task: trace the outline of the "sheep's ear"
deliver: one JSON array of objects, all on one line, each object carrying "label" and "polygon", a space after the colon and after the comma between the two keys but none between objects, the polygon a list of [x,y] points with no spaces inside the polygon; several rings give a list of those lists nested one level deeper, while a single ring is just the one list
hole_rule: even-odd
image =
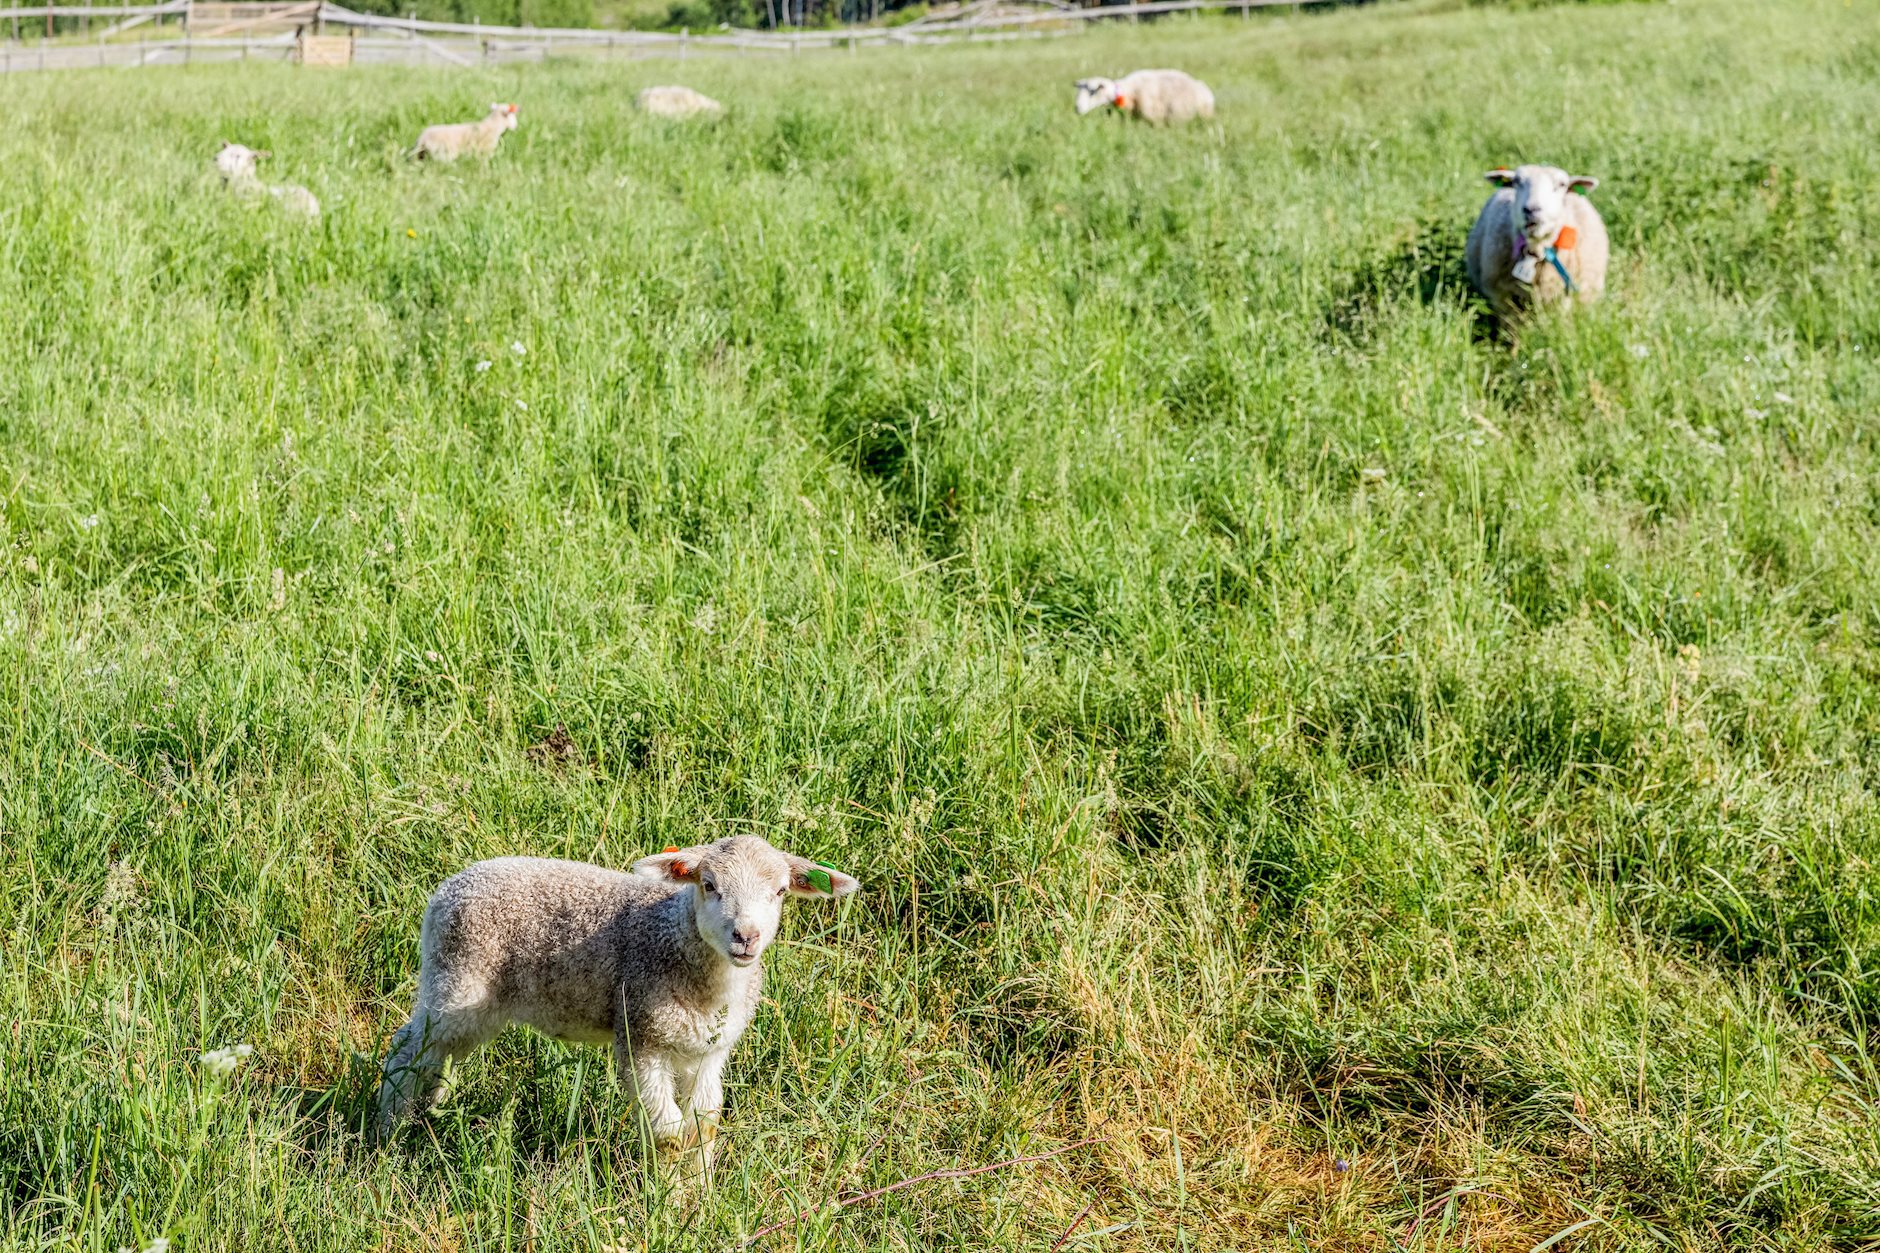
[{"label": "sheep's ear", "polygon": [[223,140],[220,141],[221,149],[227,149],[233,146],[230,141]]},{"label": "sheep's ear", "polygon": [[258,150],[254,152],[254,156],[258,159],[271,157],[271,150]]},{"label": "sheep's ear", "polygon": [[1579,192],[1583,194],[1596,188],[1599,184],[1599,179],[1590,176],[1576,175],[1570,175],[1568,181],[1569,190]]},{"label": "sheep's ear", "polygon": [[640,859],[631,868],[633,873],[645,877],[680,882],[695,882],[705,849],[697,846],[686,849],[669,847],[661,853]]},{"label": "sheep's ear", "polygon": [[1502,187],[1512,186],[1516,180],[1514,172],[1504,167],[1495,169],[1487,172],[1483,177],[1488,181]]},{"label": "sheep's ear", "polygon": [[860,889],[859,880],[829,866],[792,855],[785,854],[791,870],[790,893],[795,896],[815,898],[836,898],[848,895]]}]

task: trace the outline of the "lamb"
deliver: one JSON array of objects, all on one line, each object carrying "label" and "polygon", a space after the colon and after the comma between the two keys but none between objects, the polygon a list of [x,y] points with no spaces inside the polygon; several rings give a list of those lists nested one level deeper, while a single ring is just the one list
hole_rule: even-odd
[{"label": "lamb", "polygon": [[778,930],[784,897],[845,897],[861,886],[852,876],[774,848],[759,836],[740,835],[640,859],[628,873],[566,861],[511,856],[479,862],[446,880],[431,898],[421,924],[421,970],[414,1007],[383,1065],[378,1118],[382,1135],[438,1097],[443,1063],[464,1057],[514,1021],[568,1042],[612,1043],[620,1081],[634,1090],[657,1149],[666,1157],[697,1149],[708,1171],[723,1100],[722,1073],[728,1057],[757,1010],[762,983],[761,957]]},{"label": "lamb", "polygon": [[1484,176],[1499,188],[1484,205],[1467,239],[1466,260],[1470,280],[1486,296],[1496,314],[1505,318],[1531,307],[1556,303],[1569,296],[1582,305],[1596,300],[1604,289],[1609,252],[1608,234],[1599,212],[1583,194],[1598,186],[1597,178],[1570,174],[1558,167],[1527,164],[1513,170],[1497,168]]},{"label": "lamb", "polygon": [[718,102],[688,87],[676,85],[651,86],[641,91],[636,98],[636,108],[643,112],[668,118],[687,118],[702,113],[717,114],[722,112],[723,106]]},{"label": "lamb", "polygon": [[1150,122],[1160,124],[1214,116],[1214,95],[1205,84],[1180,70],[1138,70],[1116,81],[1098,76],[1077,80],[1076,112],[1081,116],[1107,105]]},{"label": "lamb", "polygon": [[502,134],[517,128],[519,107],[512,103],[493,103],[485,117],[477,122],[428,126],[423,130],[409,156],[413,159],[430,159],[443,162],[450,162],[470,154],[486,160],[493,155]]},{"label": "lamb", "polygon": [[264,192],[281,202],[284,212],[317,224],[320,218],[320,206],[316,198],[305,187],[293,184],[274,185],[261,183],[257,173],[257,161],[272,154],[266,150],[256,150],[243,145],[224,141],[214,160],[214,164],[229,191],[242,199],[254,199]]}]

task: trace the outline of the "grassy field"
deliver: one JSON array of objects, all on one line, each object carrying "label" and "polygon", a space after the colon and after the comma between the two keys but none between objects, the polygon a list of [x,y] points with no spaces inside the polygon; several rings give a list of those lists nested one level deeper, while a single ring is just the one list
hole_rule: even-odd
[{"label": "grassy field", "polygon": [[[234,67],[11,77],[0,145],[0,536],[0,1248],[232,1250],[721,1250],[806,1206],[934,1171],[1081,1148],[807,1217],[758,1248],[1009,1250],[1063,1250],[1515,1249],[1856,1249],[1880,1239],[1880,608],[1880,9],[1841,0],[1686,0],[1518,9],[1425,3],[1279,20],[1203,19],[984,49],[441,73]],[[706,1199],[671,1198],[641,1170],[605,1057],[514,1031],[477,1058],[438,1115],[386,1148],[364,1137],[376,1053],[407,1007],[427,891],[472,858],[518,851],[611,863],[739,828],[858,873],[866,891],[838,908],[796,907],[770,963],[769,1003],[733,1061],[721,1186]],[[1498,342],[1461,286],[1460,247],[1493,165],[1526,158],[1597,175],[1616,254],[1606,303]],[[1181,132],[1071,116],[1073,77],[1179,63],[1214,83],[1220,122]],[[224,196],[206,172],[218,138],[274,149],[268,176],[309,184],[328,209],[314,231]],[[523,121],[488,168],[411,168],[396,158],[421,126],[515,98]],[[730,103],[722,122],[683,129],[634,116],[632,91],[679,76]],[[255,1055],[219,1079],[200,1054],[242,1041]]]}]

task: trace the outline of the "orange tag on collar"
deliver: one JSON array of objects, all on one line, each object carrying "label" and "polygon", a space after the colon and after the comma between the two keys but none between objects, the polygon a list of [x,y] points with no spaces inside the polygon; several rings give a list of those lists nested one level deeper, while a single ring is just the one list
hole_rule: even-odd
[{"label": "orange tag on collar", "polygon": [[1572,225],[1561,226],[1556,238],[1554,246],[1557,251],[1571,250],[1577,241],[1577,232]]}]

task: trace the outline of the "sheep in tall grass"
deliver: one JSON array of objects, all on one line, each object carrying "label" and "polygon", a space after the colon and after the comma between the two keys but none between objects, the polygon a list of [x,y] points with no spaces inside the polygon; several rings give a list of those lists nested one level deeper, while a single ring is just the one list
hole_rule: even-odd
[{"label": "sheep in tall grass", "polygon": [[477,122],[433,125],[423,130],[410,154],[410,158],[452,162],[466,155],[486,159],[492,156],[502,135],[517,128],[519,107],[512,103],[493,103],[485,116]]},{"label": "sheep in tall grass", "polygon": [[722,1102],[722,1068],[759,1004],[762,955],[778,931],[784,897],[835,898],[857,891],[857,879],[777,849],[759,837],[742,835],[640,859],[628,873],[573,862],[511,857],[479,862],[443,882],[422,917],[419,985],[409,1022],[398,1032],[384,1066],[378,1106],[381,1133],[437,1098],[444,1061],[463,1058],[513,1021],[571,1042],[612,1043],[620,1080],[634,1091],[657,1147],[667,1155],[698,1148],[708,1169]]},{"label": "sheep in tall grass", "polygon": [[645,88],[636,97],[636,108],[644,113],[671,118],[688,118],[702,113],[717,114],[722,112],[723,106],[717,101],[689,87],[678,85],[662,85]]},{"label": "sheep in tall grass", "polygon": [[1610,244],[1601,215],[1584,193],[1598,186],[1597,178],[1570,174],[1559,167],[1527,164],[1514,169],[1497,168],[1484,176],[1498,188],[1484,205],[1467,239],[1466,260],[1470,279],[1489,301],[1497,316],[1507,317],[1527,308],[1552,304],[1570,298],[1577,303],[1591,303],[1604,291]]},{"label": "sheep in tall grass", "polygon": [[1077,80],[1076,111],[1081,116],[1107,106],[1157,124],[1213,117],[1215,105],[1213,93],[1204,83],[1177,69],[1138,70],[1120,79],[1093,77]]},{"label": "sheep in tall grass", "polygon": [[285,213],[317,224],[321,212],[319,202],[309,190],[302,186],[293,184],[264,184],[258,177],[258,161],[271,155],[268,150],[256,150],[244,145],[224,141],[214,160],[214,164],[228,191],[243,199],[254,199],[265,193],[280,202]]}]

